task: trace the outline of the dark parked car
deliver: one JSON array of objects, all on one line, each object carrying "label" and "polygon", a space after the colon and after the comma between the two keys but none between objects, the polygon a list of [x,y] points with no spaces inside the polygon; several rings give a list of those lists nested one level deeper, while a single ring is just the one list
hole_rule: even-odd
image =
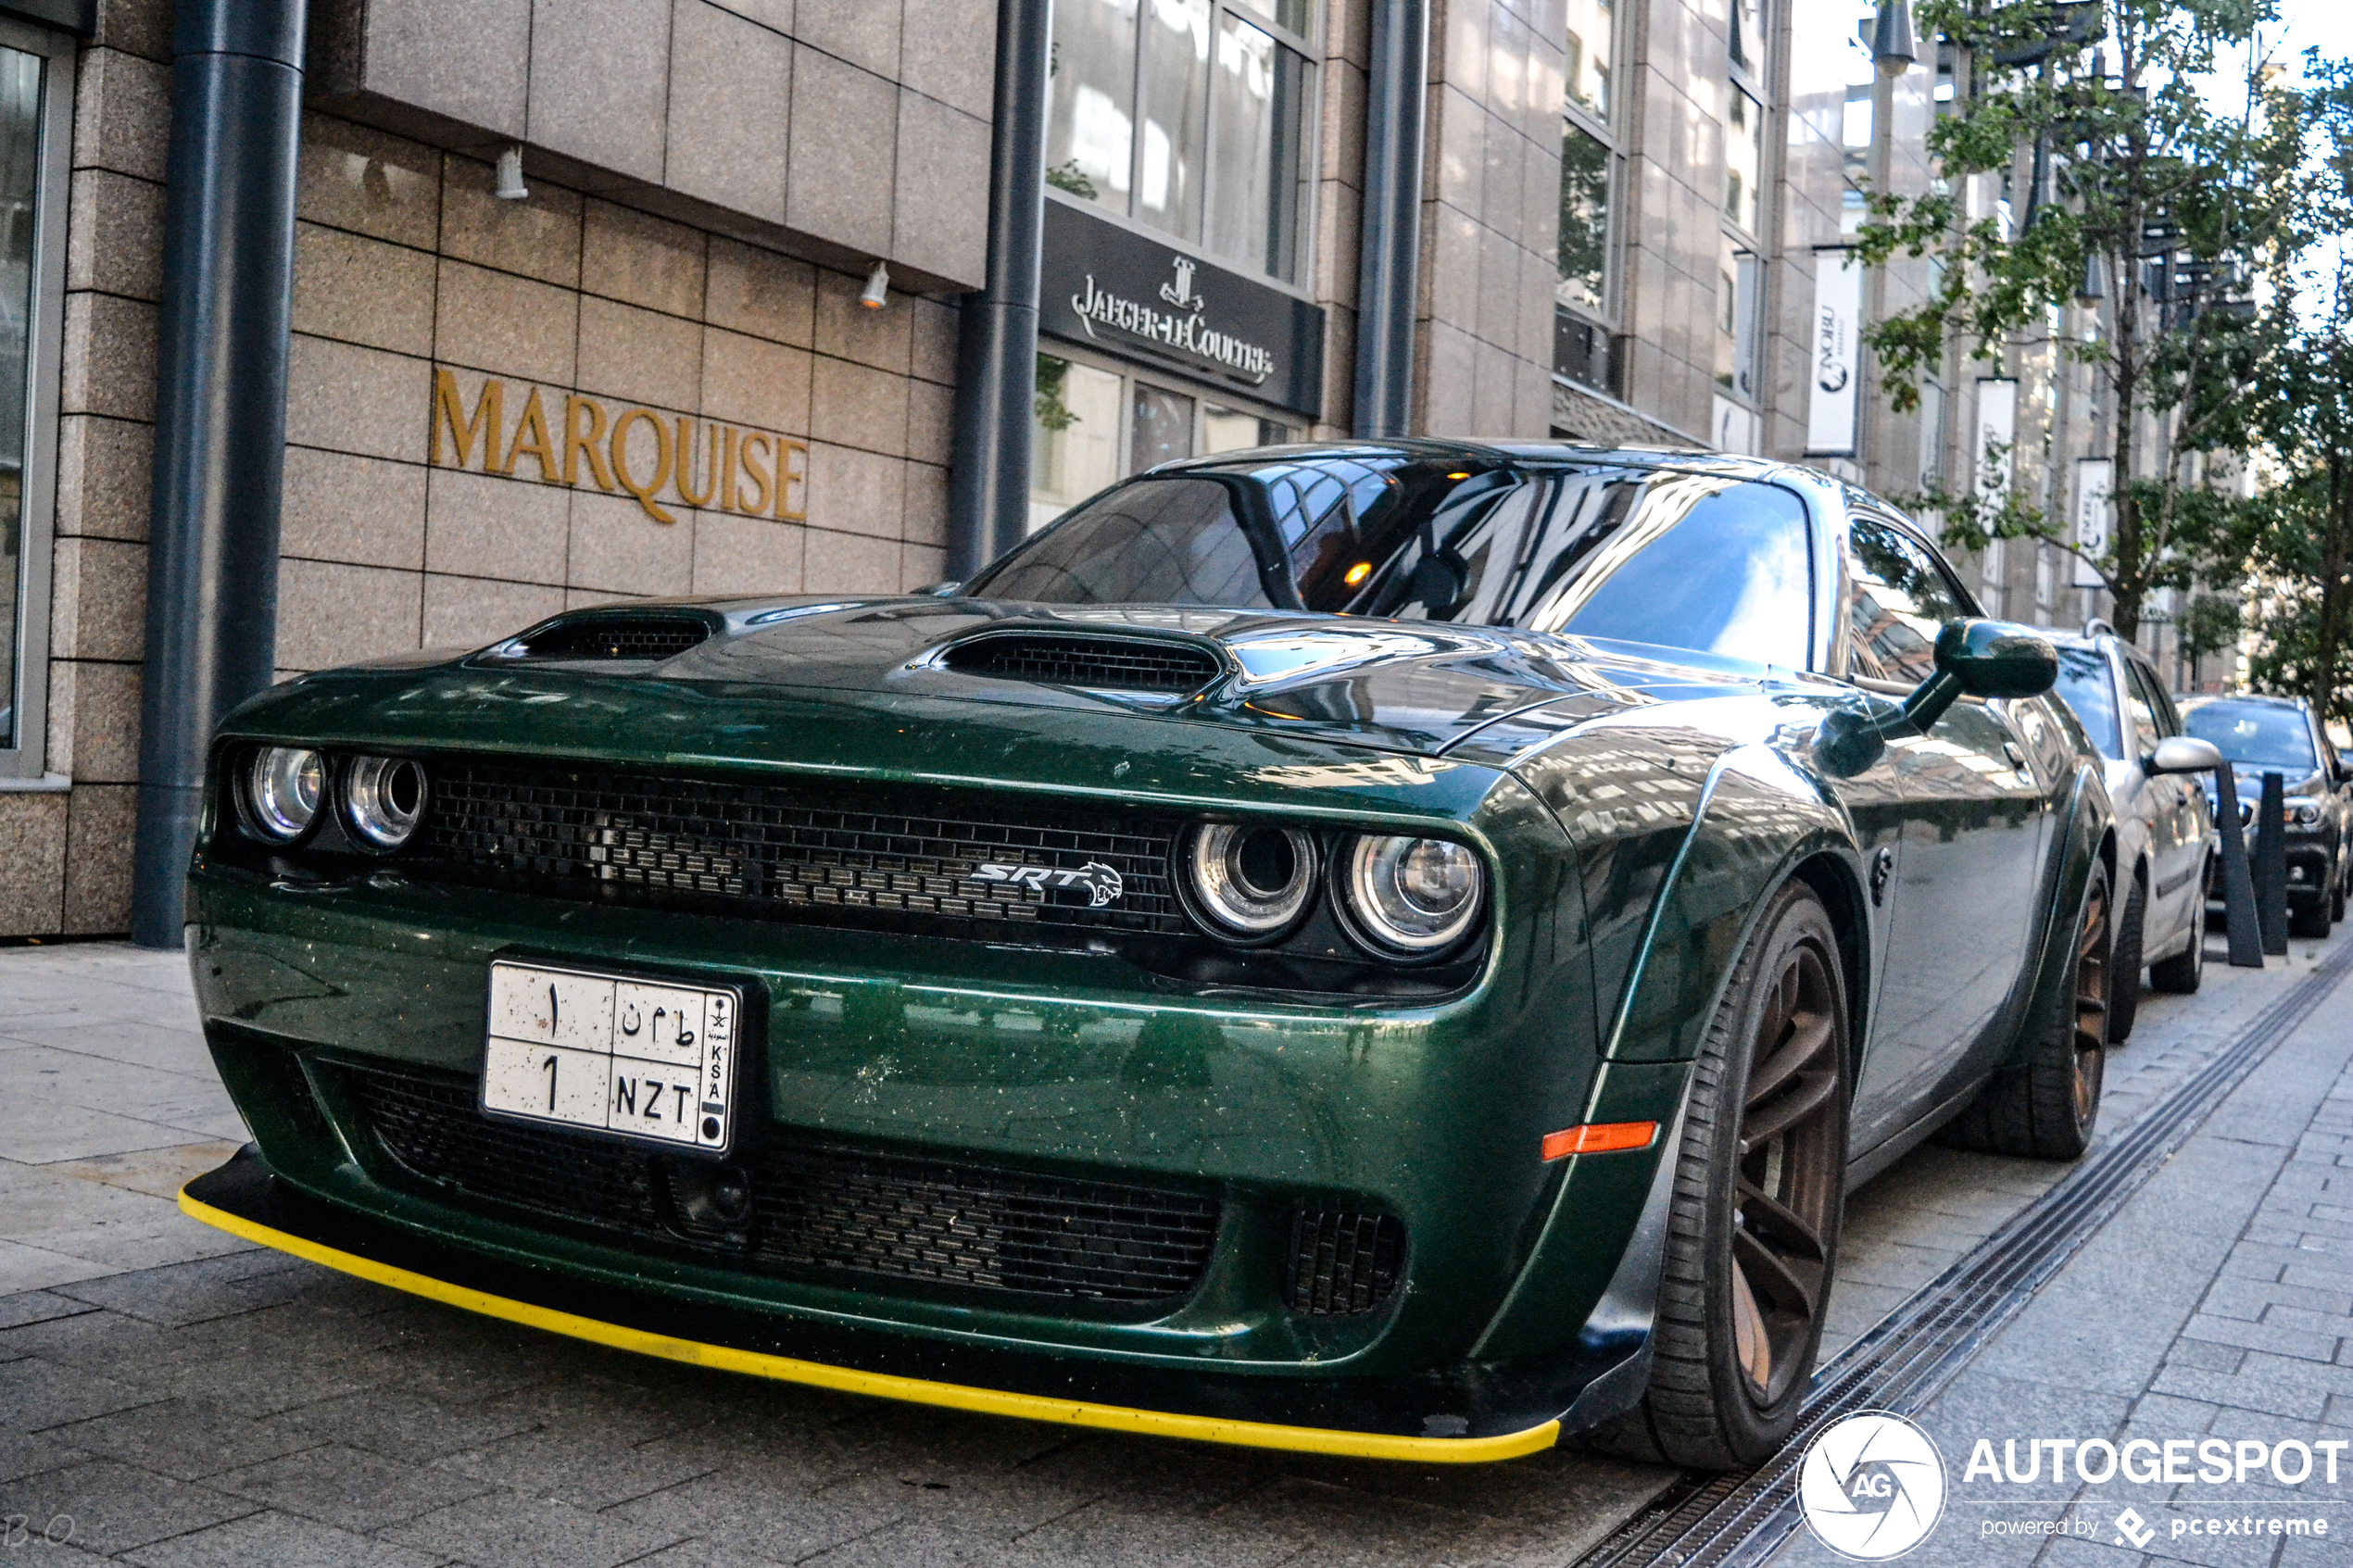
[{"label": "dark parked car", "polygon": [[2208,865],[2220,852],[2212,808],[2197,775],[2215,766],[2216,754],[2196,743],[2183,743],[2183,723],[2167,689],[2145,657],[2105,622],[2095,621],[2080,637],[2053,637],[2060,661],[2057,691],[2075,713],[2105,761],[2105,781],[2116,813],[2118,883],[2123,894],[2110,993],[2109,1041],[2120,1045],[2129,1035],[2136,1015],[2143,968],[2158,991],[2187,994],[2198,989],[2202,976]]},{"label": "dark parked car", "polygon": [[661,602],[570,612],[474,652],[420,655],[297,679],[252,700],[222,727],[190,892],[190,953],[208,1039],[258,1145],[186,1189],[189,1211],[245,1236],[475,1311],[700,1364],[974,1410],[1242,1444],[1441,1461],[1507,1458],[1602,1423],[1678,1461],[1727,1466],[1788,1436],[1814,1367],[1847,1189],[1940,1128],[1984,1148],[2067,1160],[2086,1147],[2100,1101],[2116,843],[2102,778],[2037,636],[1984,620],[1925,538],[1881,503],[1813,472],[1742,458],[1404,441],[1260,450],[1162,468],[1103,492],[954,592],[912,596]]},{"label": "dark parked car", "polygon": [[[2182,706],[2185,734],[2211,742],[2232,765],[2242,820],[2250,829],[2249,854],[2258,850],[2258,811],[2265,772],[2280,772],[2284,791],[2284,852],[2290,933],[2300,937],[2327,937],[2334,921],[2344,919],[2353,859],[2348,859],[2347,822],[2353,779],[2307,700],[2299,697],[2235,696],[2186,698]],[[2220,908],[2220,884],[2209,878],[2208,897]]]}]

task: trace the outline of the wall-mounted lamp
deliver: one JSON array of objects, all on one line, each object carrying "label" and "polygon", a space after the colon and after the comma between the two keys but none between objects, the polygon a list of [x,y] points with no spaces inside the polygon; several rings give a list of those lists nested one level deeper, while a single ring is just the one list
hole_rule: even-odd
[{"label": "wall-mounted lamp", "polygon": [[1872,37],[1872,51],[1877,69],[1888,78],[1900,76],[1917,63],[1918,55],[1909,0],[1880,0]]},{"label": "wall-mounted lamp", "polygon": [[499,154],[497,168],[497,178],[494,194],[498,200],[520,201],[529,198],[529,191],[524,182],[522,162],[522,147],[518,144],[510,146]]},{"label": "wall-mounted lamp", "polygon": [[878,258],[873,265],[868,276],[865,288],[860,298],[860,303],[869,309],[880,309],[887,304],[888,290],[888,273],[886,262]]}]

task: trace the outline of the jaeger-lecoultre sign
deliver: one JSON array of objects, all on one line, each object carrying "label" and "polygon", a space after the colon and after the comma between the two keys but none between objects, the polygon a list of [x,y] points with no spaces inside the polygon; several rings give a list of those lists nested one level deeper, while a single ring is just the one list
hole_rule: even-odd
[{"label": "jaeger-lecoultre sign", "polygon": [[1196,375],[1234,385],[1257,399],[1315,418],[1319,415],[1324,320],[1321,308],[1284,292],[1182,252],[1050,195],[1046,202],[1039,330],[1054,335],[1157,359]]}]

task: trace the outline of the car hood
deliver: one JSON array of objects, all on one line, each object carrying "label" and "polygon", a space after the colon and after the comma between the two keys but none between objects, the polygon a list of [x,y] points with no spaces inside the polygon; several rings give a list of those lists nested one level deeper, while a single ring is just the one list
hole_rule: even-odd
[{"label": "car hood", "polygon": [[[2251,808],[2259,803],[2265,771],[2281,772],[2284,797],[2320,797],[2329,793],[2328,786],[2319,771],[2298,772],[2288,770],[2266,770],[2259,765],[2233,764],[2235,790],[2240,800]],[[2209,777],[2204,787],[2210,800],[2216,797],[2216,790]]]},{"label": "car hood", "polygon": [[[698,645],[664,660],[543,659],[527,654],[532,633],[453,660],[446,654],[411,655],[354,669],[407,679],[437,666],[443,710],[470,700],[510,704],[521,692],[594,688],[612,696],[639,686],[750,704],[799,697],[912,713],[955,704],[982,724],[988,709],[1056,709],[1064,717],[1132,715],[1435,759],[1504,720],[1541,711],[1551,729],[1634,706],[1731,695],[1791,674],[1742,661],[1637,645],[1485,628],[1282,612],[1151,607],[1060,607],[915,596],[870,600],[812,599],[639,604],[606,614],[687,613],[706,621],[713,633]],[[948,658],[974,638],[1000,636],[1143,639],[1205,651],[1220,671],[1200,692],[1176,694],[1099,689],[1048,679],[1009,678],[949,667]]]}]

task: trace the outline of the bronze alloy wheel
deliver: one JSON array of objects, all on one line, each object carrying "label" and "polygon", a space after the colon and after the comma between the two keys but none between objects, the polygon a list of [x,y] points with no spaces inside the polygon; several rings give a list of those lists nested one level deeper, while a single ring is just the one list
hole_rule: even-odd
[{"label": "bronze alloy wheel", "polygon": [[2069,961],[2069,972],[2054,1006],[2047,1003],[2033,1037],[2023,1043],[2024,1065],[1996,1073],[1939,1136],[1947,1145],[2005,1155],[2061,1160],[2074,1160],[2087,1148],[2095,1125],[2102,1088],[2114,969],[2111,883],[2105,864],[2095,861],[2067,947],[2057,949]]},{"label": "bronze alloy wheel", "polygon": [[1838,939],[1821,898],[1803,882],[1791,882],[1766,901],[1692,1064],[1674,1159],[1674,1179],[1648,1386],[1642,1403],[1604,1439],[1628,1454],[1714,1470],[1755,1462],[1777,1449],[1794,1430],[1819,1345],[1842,1216],[1847,1121],[1848,1022]]},{"label": "bronze alloy wheel", "polygon": [[2104,1075],[2105,1046],[2108,1031],[2111,960],[2108,881],[2104,875],[2094,878],[2086,895],[2084,913],[2077,933],[2073,997],[2073,1054],[2071,1089],[2075,1118],[2082,1126],[2086,1142],[2098,1105]]},{"label": "bronze alloy wheel", "polygon": [[1784,1395],[1810,1361],[1829,1283],[1827,1238],[1837,1219],[1844,1139],[1836,1033],[1837,1005],[1827,954],[1812,943],[1795,943],[1781,949],[1751,1043],[1751,1064],[1740,1126],[1729,1259],[1737,1358],[1756,1403],[1768,1406]]}]

